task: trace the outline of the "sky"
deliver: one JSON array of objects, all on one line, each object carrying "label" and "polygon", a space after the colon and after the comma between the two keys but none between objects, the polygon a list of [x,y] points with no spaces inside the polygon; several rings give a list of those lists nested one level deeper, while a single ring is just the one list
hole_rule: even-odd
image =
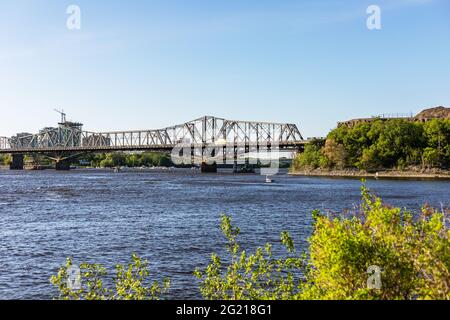
[{"label": "sky", "polygon": [[[339,121],[388,113],[416,113],[424,108],[440,105],[450,106],[450,0],[320,0],[303,1],[229,0],[166,0],[162,1],[68,0],[0,0],[0,136],[10,136],[18,132],[34,133],[43,127],[56,125],[60,117],[53,109],[64,109],[69,120],[83,122],[85,130],[96,131],[155,129],[182,123],[208,114],[230,119],[296,123],[304,137],[325,136]],[[369,30],[366,24],[369,14],[365,11],[373,3],[381,8],[381,30]],[[66,23],[69,16],[66,12],[68,5],[77,5],[81,11],[80,30],[69,30]]]}]

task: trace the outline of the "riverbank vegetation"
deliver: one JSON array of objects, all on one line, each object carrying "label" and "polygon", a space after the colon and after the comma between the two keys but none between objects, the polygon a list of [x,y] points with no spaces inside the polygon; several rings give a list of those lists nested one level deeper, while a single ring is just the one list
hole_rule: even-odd
[{"label": "riverbank vegetation", "polygon": [[93,167],[98,167],[107,168],[124,166],[129,167],[168,167],[173,166],[171,159],[169,154],[153,152],[133,153],[127,153],[116,152],[112,153],[104,153],[84,155],[76,160],[79,162],[87,164]]},{"label": "riverbank vegetation", "polygon": [[[169,154],[154,152],[131,153],[117,152],[110,153],[85,154],[70,159],[71,165],[84,167],[87,166],[99,168],[109,168],[125,166],[128,167],[170,167],[174,165]],[[42,166],[50,166],[53,164],[53,160],[47,157],[36,155],[35,156],[25,155],[24,162]],[[0,155],[0,165],[9,165],[11,161],[11,155]]]},{"label": "riverbank vegetation", "polygon": [[425,122],[416,122],[400,119],[383,120],[379,119],[369,122],[356,124],[352,126],[341,125],[329,133],[325,140],[316,140],[305,147],[304,153],[298,155],[294,160],[292,166],[293,171],[322,168],[323,169],[356,169],[370,171],[376,171],[386,169],[393,169],[402,170],[414,167],[422,170],[439,169],[449,170],[450,166],[450,119],[435,119]]},{"label": "riverbank vegetation", "polygon": [[0,165],[4,165],[6,166],[10,164],[11,162],[11,156],[8,154],[1,154],[0,157]]},{"label": "riverbank vegetation", "polygon": [[148,261],[142,259],[133,253],[131,263],[127,265],[118,264],[116,267],[116,274],[114,278],[112,288],[106,285],[108,276],[106,268],[101,265],[84,263],[79,266],[79,272],[71,272],[73,266],[71,258],[67,259],[66,265],[60,268],[57,274],[51,277],[50,282],[58,289],[59,293],[58,299],[67,300],[156,300],[160,299],[162,295],[166,293],[170,286],[170,279],[164,279],[162,283],[149,280],[149,276]]},{"label": "riverbank vegetation", "polygon": [[[204,299],[387,299],[450,299],[450,250],[449,209],[436,210],[425,205],[419,215],[406,210],[385,205],[380,198],[373,196],[363,185],[361,205],[352,212],[337,214],[313,211],[314,224],[307,253],[296,252],[291,236],[286,232],[281,232],[280,241],[285,249],[283,254],[274,256],[271,244],[264,244],[251,254],[239,246],[239,228],[233,226],[230,216],[222,215],[221,228],[227,242],[227,254],[223,256],[213,253],[209,265],[195,270],[193,275],[200,280],[199,290]],[[74,293],[66,286],[67,268],[72,264],[71,259],[51,280],[60,293],[60,299],[112,299],[163,298],[167,285],[154,284],[154,290],[141,286],[148,274],[138,258],[134,256],[132,264],[126,268],[122,266],[118,270],[115,293],[110,290],[104,291],[102,278],[104,271],[101,266],[81,264],[83,289]]]}]

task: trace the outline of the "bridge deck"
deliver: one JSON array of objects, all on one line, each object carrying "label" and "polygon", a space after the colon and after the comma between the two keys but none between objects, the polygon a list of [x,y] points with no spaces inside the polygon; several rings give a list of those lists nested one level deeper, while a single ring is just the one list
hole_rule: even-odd
[{"label": "bridge deck", "polygon": [[190,144],[182,145],[184,144],[176,145],[171,144],[165,145],[136,145],[114,146],[101,146],[59,147],[48,147],[34,148],[30,147],[26,148],[18,148],[0,149],[0,154],[34,153],[46,153],[69,152],[103,152],[126,151],[144,151],[165,152],[169,152],[176,147],[185,148],[192,148],[196,149],[207,148],[225,148],[229,149],[238,148],[245,148],[256,149],[257,147],[270,146],[285,150],[294,150],[308,143],[307,139],[299,141],[294,141],[286,143],[281,143],[275,142],[263,145],[254,143],[242,144],[244,143],[234,144],[218,144],[214,145],[208,144]]}]

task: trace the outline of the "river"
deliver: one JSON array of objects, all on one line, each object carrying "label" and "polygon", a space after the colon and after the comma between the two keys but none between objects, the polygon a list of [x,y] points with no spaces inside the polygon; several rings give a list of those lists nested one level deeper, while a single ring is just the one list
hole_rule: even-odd
[{"label": "river", "polygon": [[[224,241],[219,228],[220,214],[225,213],[231,215],[235,224],[241,228],[240,242],[243,248],[250,250],[266,242],[277,243],[280,231],[287,230],[292,234],[298,249],[305,249],[311,229],[311,210],[316,209],[333,212],[351,209],[359,203],[361,182],[356,179],[347,179],[308,177],[293,177],[284,173],[276,176],[271,184],[265,183],[265,177],[259,175],[205,174],[190,170],[133,171],[117,173],[107,170],[74,170],[69,172],[43,171],[14,171],[0,170],[0,299],[52,299],[57,293],[48,280],[65,261],[66,257],[73,257],[75,263],[94,262],[113,268],[116,263],[126,263],[133,252],[149,260],[151,275],[159,280],[168,275],[171,279],[169,298],[199,299],[198,282],[192,275],[193,269],[207,265],[212,251],[223,253]],[[368,180],[368,186],[387,203],[417,211],[425,202],[437,207],[450,207],[450,181],[380,180]]]}]

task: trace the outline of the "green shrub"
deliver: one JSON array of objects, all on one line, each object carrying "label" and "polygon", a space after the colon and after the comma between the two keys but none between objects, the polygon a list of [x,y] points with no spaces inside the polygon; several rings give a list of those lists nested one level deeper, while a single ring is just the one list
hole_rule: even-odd
[{"label": "green shrub", "polygon": [[50,281],[59,291],[59,299],[70,300],[155,300],[160,299],[161,295],[166,293],[169,289],[170,283],[169,279],[165,279],[162,285],[157,281],[152,282],[148,280],[149,275],[148,262],[133,254],[131,263],[126,266],[119,264],[116,267],[116,274],[114,278],[114,288],[105,287],[105,283],[107,278],[107,271],[102,265],[96,264],[83,263],[79,266],[80,272],[80,279],[81,288],[74,290],[68,286],[68,271],[72,264],[72,260],[68,257],[66,265],[60,268],[57,274],[51,277]]},{"label": "green shrub", "polygon": [[272,248],[270,244],[257,248],[255,253],[249,254],[245,251],[241,250],[237,240],[240,230],[231,226],[231,218],[223,215],[221,225],[222,231],[228,241],[227,250],[230,259],[225,265],[217,254],[212,254],[211,263],[203,270],[197,269],[193,274],[201,280],[200,291],[203,297],[210,300],[225,300],[248,299],[252,300],[289,299],[298,294],[298,282],[295,275],[297,271],[302,269],[304,258],[297,256],[291,237],[285,231],[281,235],[281,241],[287,251],[286,257],[282,259],[275,259],[272,255]]},{"label": "green shrub", "polygon": [[[308,299],[450,299],[450,262],[448,218],[448,212],[441,212],[425,206],[417,219],[408,211],[383,205],[381,199],[370,195],[364,185],[362,189],[363,200],[361,210],[351,217],[332,218],[325,216],[317,215],[313,234],[310,240],[310,256],[308,277],[301,298]],[[382,271],[380,279],[383,287],[379,290],[368,289],[367,282],[368,276],[367,271],[370,266],[379,266]]]}]

